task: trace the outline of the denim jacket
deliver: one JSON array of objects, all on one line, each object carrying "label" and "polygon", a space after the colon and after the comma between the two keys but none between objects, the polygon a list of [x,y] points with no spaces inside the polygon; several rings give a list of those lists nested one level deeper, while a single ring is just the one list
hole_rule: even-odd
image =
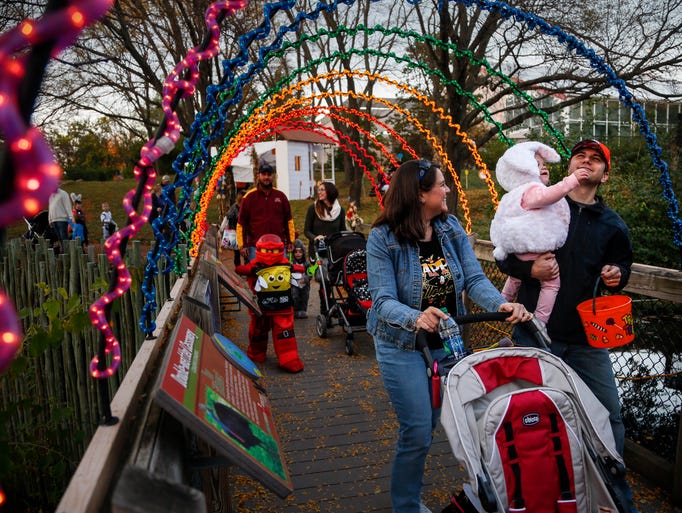
[{"label": "denim jacket", "polygon": [[[418,245],[406,242],[400,243],[387,224],[372,228],[366,245],[367,255],[368,285],[372,300],[372,305],[367,316],[367,330],[376,340],[387,341],[402,349],[414,350],[415,342],[416,321],[421,312],[422,288],[422,270],[419,259]],[[505,300],[483,272],[468,239],[467,235],[455,217],[450,215],[446,221],[435,220],[433,226],[435,235],[440,242],[445,257],[454,279],[457,293],[457,314],[466,314],[461,292],[466,292],[471,299],[487,311],[496,311]]]}]

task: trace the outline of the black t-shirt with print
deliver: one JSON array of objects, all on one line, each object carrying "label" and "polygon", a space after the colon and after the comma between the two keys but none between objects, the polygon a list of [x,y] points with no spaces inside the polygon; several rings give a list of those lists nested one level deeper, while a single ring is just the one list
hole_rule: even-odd
[{"label": "black t-shirt with print", "polygon": [[[445,308],[452,315],[457,315],[455,283],[439,242],[434,236],[431,241],[419,242],[419,255],[422,272],[422,298],[421,307],[422,311],[431,306],[441,309]],[[442,343],[437,333],[428,333],[427,337],[430,349],[442,348]]]}]

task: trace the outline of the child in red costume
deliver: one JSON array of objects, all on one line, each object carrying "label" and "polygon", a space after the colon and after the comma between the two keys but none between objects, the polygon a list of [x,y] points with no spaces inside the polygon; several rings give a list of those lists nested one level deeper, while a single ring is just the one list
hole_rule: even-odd
[{"label": "child in red costume", "polygon": [[239,274],[247,276],[248,282],[255,293],[263,315],[259,317],[250,311],[251,317],[249,329],[249,346],[246,354],[255,362],[265,362],[269,331],[272,330],[273,344],[280,367],[287,371],[294,373],[302,371],[304,367],[299,357],[294,330],[294,315],[290,284],[291,271],[305,272],[303,266],[291,264],[284,254],[284,244],[277,235],[267,234],[260,237],[256,244],[256,258],[250,262],[236,267],[235,271]]}]

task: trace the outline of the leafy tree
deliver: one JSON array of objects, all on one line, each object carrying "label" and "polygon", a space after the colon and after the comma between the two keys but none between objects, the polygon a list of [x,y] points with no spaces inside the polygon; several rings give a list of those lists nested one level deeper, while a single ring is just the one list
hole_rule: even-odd
[{"label": "leafy tree", "polygon": [[102,181],[111,179],[118,174],[132,173],[132,163],[136,161],[136,149],[139,154],[140,143],[135,143],[134,138],[129,134],[122,134],[114,131],[114,127],[110,120],[104,118],[95,122],[77,121],[71,123],[63,133],[55,132],[50,136],[53,149],[64,170],[66,177],[70,179],[98,180]]}]

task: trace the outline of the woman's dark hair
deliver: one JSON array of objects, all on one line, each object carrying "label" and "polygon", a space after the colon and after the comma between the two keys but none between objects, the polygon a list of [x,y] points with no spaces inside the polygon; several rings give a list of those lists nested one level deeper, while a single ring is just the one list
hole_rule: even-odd
[{"label": "woman's dark hair", "polygon": [[[411,160],[404,163],[393,173],[388,191],[384,197],[384,208],[375,221],[372,227],[387,224],[394,231],[398,239],[416,242],[424,238],[425,234],[422,216],[422,206],[419,195],[420,191],[429,192],[436,184],[436,172],[440,167],[426,160]],[[444,219],[448,216],[444,212],[440,217]]]},{"label": "woman's dark hair", "polygon": [[337,199],[339,195],[338,189],[336,187],[332,182],[328,182],[324,181],[319,185],[323,186],[326,192],[327,200],[331,205],[328,206],[318,198],[315,202],[315,210],[319,218],[323,218],[330,214],[332,207],[334,203]]}]

